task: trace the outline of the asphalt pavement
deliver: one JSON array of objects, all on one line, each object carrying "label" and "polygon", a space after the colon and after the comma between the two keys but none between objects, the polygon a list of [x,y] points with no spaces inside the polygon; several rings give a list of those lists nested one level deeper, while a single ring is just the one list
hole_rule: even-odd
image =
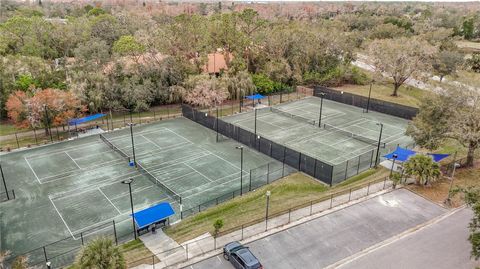
[{"label": "asphalt pavement", "polygon": [[[445,209],[418,196],[404,189],[400,189],[362,202],[280,232],[253,242],[247,245],[263,264],[265,268],[284,269],[299,268],[303,269],[312,268],[322,268],[345,259],[398,234],[424,223],[445,213]],[[219,255],[187,267],[191,269],[211,269],[234,268]],[[355,266],[351,268],[363,268]]]}]

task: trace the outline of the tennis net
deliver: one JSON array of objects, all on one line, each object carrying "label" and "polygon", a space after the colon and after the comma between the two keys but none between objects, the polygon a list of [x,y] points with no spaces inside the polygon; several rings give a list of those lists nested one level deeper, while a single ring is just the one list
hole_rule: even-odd
[{"label": "tennis net", "polygon": [[161,188],[169,194],[170,196],[181,204],[182,202],[181,196],[162,183],[154,176],[151,173],[138,163],[137,164],[137,168],[140,172],[146,176],[155,184]]},{"label": "tennis net", "polygon": [[105,143],[111,148],[118,153],[123,157],[129,160],[130,160],[129,156],[123,151],[119,148],[112,144],[106,137],[101,134],[100,133],[100,137],[104,143]]},{"label": "tennis net", "polygon": [[[323,124],[324,128],[324,129],[333,131],[352,138],[363,142],[372,145],[377,146],[378,144],[378,140],[373,139],[369,138],[359,135],[353,133],[349,131],[342,129],[338,127],[327,124]],[[380,146],[383,148],[387,147],[385,142],[381,142]]]},{"label": "tennis net", "polygon": [[315,120],[313,120],[300,116],[289,113],[273,107],[270,108],[270,109],[272,112],[280,114],[286,117],[287,117],[300,121],[305,122],[312,125],[315,125]]}]

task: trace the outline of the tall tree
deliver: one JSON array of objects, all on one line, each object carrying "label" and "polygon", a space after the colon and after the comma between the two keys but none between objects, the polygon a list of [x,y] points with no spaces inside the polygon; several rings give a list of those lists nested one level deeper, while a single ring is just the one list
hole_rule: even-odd
[{"label": "tall tree", "polygon": [[431,94],[426,97],[421,106],[418,114],[411,123],[407,130],[407,134],[411,135],[418,144],[433,149],[437,148],[445,139],[454,139],[464,146],[467,150],[467,156],[466,165],[472,167],[474,164],[475,151],[480,147],[480,92],[476,89],[459,89],[445,85],[445,90],[439,94]]},{"label": "tall tree", "polygon": [[368,53],[374,69],[379,76],[387,76],[393,80],[394,88],[392,96],[397,96],[401,85],[410,78],[423,79],[431,68],[431,60],[436,51],[436,49],[425,41],[412,38],[401,37],[403,38],[394,39],[374,40],[368,47]]},{"label": "tall tree", "polygon": [[56,89],[47,89],[43,90],[35,90],[32,97],[26,93],[21,91],[17,91],[10,95],[7,101],[6,107],[10,118],[15,124],[21,127],[37,127],[44,126],[46,134],[48,134],[48,126],[56,126],[66,124],[68,120],[79,114],[85,112],[85,107],[80,102],[77,97],[70,92],[68,92]]},{"label": "tall tree", "polygon": [[200,76],[192,76],[187,80],[186,85],[186,91],[183,98],[184,101],[193,105],[198,106],[211,108],[216,106],[220,104],[228,97],[228,93],[227,88],[225,84],[222,80],[215,78],[208,78],[208,76],[198,75]]},{"label": "tall tree", "polygon": [[463,60],[462,55],[456,52],[452,51],[441,51],[436,54],[433,62],[433,66],[434,74],[439,76],[441,82],[445,76],[450,75],[455,75],[457,71],[458,66],[462,64]]}]

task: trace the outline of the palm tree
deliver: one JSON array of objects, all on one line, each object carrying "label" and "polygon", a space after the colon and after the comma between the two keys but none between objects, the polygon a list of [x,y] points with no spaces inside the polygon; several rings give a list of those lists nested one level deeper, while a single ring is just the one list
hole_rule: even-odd
[{"label": "palm tree", "polygon": [[126,268],[125,261],[123,255],[110,238],[104,237],[99,237],[88,244],[82,251],[77,258],[77,263],[79,268],[98,269],[122,269]]},{"label": "palm tree", "polygon": [[416,184],[428,185],[429,183],[434,182],[439,178],[441,173],[440,168],[438,163],[434,162],[432,158],[428,156],[419,154],[412,157],[406,162],[404,164],[405,174],[408,176],[412,176],[416,179]]}]

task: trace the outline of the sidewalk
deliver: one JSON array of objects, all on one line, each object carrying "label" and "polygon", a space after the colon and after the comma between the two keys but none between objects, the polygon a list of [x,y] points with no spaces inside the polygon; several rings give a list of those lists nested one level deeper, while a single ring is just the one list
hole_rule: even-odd
[{"label": "sidewalk", "polygon": [[209,234],[202,235],[201,237],[184,243],[180,246],[160,253],[156,252],[157,247],[145,244],[155,255],[160,261],[154,264],[150,261],[153,259],[144,259],[148,262],[133,268],[182,268],[210,257],[220,254],[224,245],[232,241],[239,241],[243,243],[248,243],[311,220],[366,200],[384,193],[390,191],[392,184],[390,181],[382,181],[354,191],[343,193],[321,202],[305,207],[294,210],[289,210],[287,213],[268,218],[268,221],[260,220],[259,223],[247,227],[242,226],[237,229],[222,235],[216,238]]}]

